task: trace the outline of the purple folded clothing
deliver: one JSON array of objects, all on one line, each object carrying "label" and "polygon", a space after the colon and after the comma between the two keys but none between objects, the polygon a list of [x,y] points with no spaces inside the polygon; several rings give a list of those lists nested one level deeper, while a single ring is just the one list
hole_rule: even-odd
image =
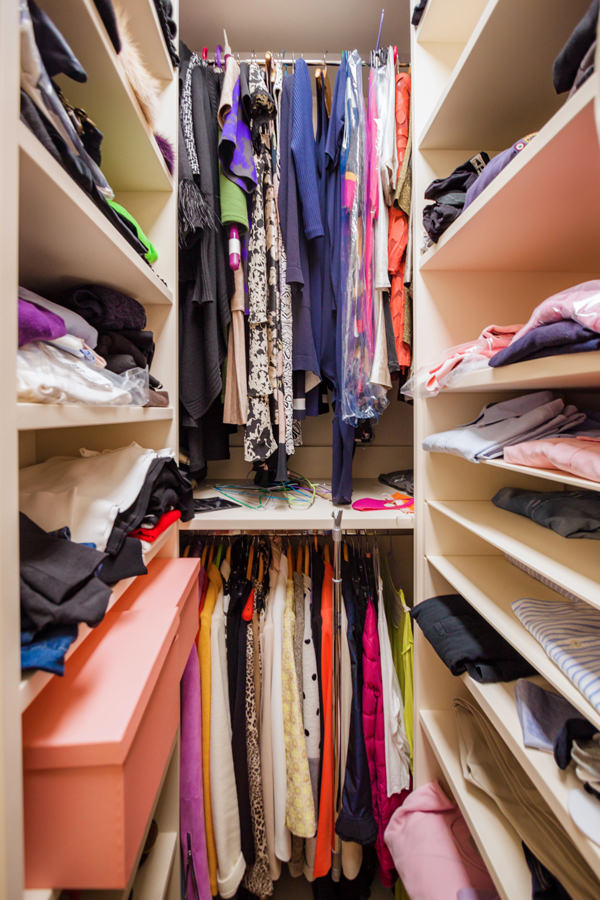
[{"label": "purple folded clothing", "polygon": [[571,353],[595,351],[600,349],[600,334],[572,320],[560,320],[555,322],[538,326],[496,353],[489,361],[489,366],[498,367],[521,361]]},{"label": "purple folded clothing", "polygon": [[534,135],[532,134],[518,140],[510,147],[504,150],[491,159],[476,179],[467,189],[463,209],[463,212],[476,198],[518,154],[522,150],[526,147],[529,142]]},{"label": "purple folded clothing", "polygon": [[18,346],[20,347],[30,342],[44,340],[52,340],[63,336],[67,333],[64,321],[56,314],[23,299],[18,298]]}]

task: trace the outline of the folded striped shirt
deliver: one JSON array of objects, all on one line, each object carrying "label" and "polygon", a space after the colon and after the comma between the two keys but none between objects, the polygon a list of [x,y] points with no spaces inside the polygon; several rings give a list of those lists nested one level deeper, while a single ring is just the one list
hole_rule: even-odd
[{"label": "folded striped shirt", "polygon": [[548,601],[523,597],[511,603],[513,611],[520,621],[541,645],[547,654],[587,699],[596,710],[600,711],[600,611],[579,599],[568,601]]}]

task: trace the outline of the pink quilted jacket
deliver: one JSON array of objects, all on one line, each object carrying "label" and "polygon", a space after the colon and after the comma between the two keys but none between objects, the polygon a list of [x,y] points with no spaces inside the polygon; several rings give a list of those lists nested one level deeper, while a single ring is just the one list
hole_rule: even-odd
[{"label": "pink quilted jacket", "polygon": [[364,735],[371,784],[373,809],[378,831],[375,845],[380,868],[381,883],[386,887],[392,887],[397,877],[393,860],[384,839],[384,832],[394,811],[402,804],[409,791],[387,797],[387,785],[385,755],[383,697],[379,641],[377,629],[377,616],[373,602],[369,598],[363,635],[363,707],[362,711]]}]

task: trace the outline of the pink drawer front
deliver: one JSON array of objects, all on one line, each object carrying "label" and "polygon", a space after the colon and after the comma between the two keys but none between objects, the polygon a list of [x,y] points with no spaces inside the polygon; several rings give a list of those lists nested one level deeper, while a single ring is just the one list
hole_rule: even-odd
[{"label": "pink drawer front", "polygon": [[72,658],[65,679],[54,679],[23,715],[26,887],[121,889],[127,885],[177,729],[179,718],[179,687],[183,646],[189,643],[191,597],[197,589],[198,562],[189,560],[156,560],[149,568],[149,575],[138,580]]}]

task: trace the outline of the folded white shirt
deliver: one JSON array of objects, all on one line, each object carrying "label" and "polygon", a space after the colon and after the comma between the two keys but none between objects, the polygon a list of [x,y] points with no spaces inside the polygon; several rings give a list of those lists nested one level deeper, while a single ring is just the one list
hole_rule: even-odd
[{"label": "folded white shirt", "polygon": [[73,541],[93,543],[100,552],[104,550],[118,513],[127,510],[136,499],[144,483],[151,463],[158,457],[174,455],[172,450],[154,451],[133,443],[126,447],[102,452],[80,450],[80,457],[53,457],[42,463],[20,469],[20,510],[46,531],[52,531],[68,525]]},{"label": "folded white shirt", "polygon": [[123,377],[99,368],[96,364],[79,359],[72,354],[48,342],[34,342],[24,345],[17,350],[17,391],[18,399],[23,402],[80,403],[91,405],[128,405],[134,403],[133,395],[125,388],[130,384]]}]

